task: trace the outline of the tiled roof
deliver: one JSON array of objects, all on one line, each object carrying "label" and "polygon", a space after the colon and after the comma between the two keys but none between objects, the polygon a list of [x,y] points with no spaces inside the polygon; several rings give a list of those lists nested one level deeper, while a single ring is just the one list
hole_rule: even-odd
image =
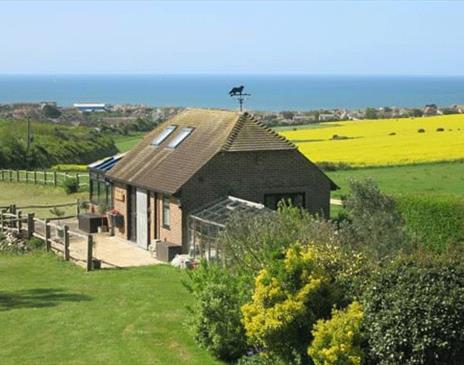
[{"label": "tiled roof", "polygon": [[[188,109],[160,125],[152,131],[106,175],[111,179],[155,191],[174,194],[205,164],[219,152],[283,150],[296,149],[294,145],[257,121],[250,114],[229,111],[200,109]],[[193,132],[177,147],[173,149],[167,147],[170,141],[185,127],[194,127]],[[176,126],[176,130],[157,147],[151,144],[152,140],[160,134],[166,127],[171,125]]]}]

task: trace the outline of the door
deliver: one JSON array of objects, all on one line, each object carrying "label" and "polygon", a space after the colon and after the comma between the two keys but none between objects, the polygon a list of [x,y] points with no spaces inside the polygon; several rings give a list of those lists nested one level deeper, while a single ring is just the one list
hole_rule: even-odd
[{"label": "door", "polygon": [[128,239],[131,241],[136,242],[137,236],[137,210],[136,189],[133,187],[129,187],[128,198],[128,204],[129,208],[128,213],[129,214],[128,221]]},{"label": "door", "polygon": [[137,245],[144,249],[148,249],[148,238],[149,236],[148,232],[149,228],[148,223],[148,203],[149,201],[147,191],[142,189],[137,189],[136,192],[136,241]]}]

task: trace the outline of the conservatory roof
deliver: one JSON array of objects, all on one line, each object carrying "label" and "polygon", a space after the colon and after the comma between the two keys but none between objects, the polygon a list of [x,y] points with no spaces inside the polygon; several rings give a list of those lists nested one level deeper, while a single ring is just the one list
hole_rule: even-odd
[{"label": "conservatory roof", "polygon": [[262,204],[230,196],[225,197],[227,198],[223,198],[202,209],[191,214],[190,218],[196,221],[217,226],[217,227],[224,228],[231,214],[236,212],[240,213],[253,215],[260,214],[267,212],[274,212]]},{"label": "conservatory roof", "polygon": [[105,173],[109,171],[124,157],[125,153],[115,155],[92,163],[88,165],[89,169],[95,172],[101,173]]}]

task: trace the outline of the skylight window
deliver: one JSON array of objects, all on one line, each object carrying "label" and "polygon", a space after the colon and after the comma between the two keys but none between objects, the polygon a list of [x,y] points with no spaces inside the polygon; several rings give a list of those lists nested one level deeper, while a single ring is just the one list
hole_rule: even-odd
[{"label": "skylight window", "polygon": [[172,134],[176,128],[176,126],[172,125],[171,125],[167,127],[155,138],[154,138],[151,144],[155,146],[158,146]]},{"label": "skylight window", "polygon": [[170,143],[168,145],[169,148],[175,148],[181,143],[192,133],[193,129],[194,128],[188,127],[184,128],[182,128],[182,129],[177,135],[174,139],[172,139]]}]

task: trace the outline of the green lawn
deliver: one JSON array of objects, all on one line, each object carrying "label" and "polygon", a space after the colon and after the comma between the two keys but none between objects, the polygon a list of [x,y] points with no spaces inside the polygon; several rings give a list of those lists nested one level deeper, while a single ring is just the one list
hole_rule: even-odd
[{"label": "green lawn", "polygon": [[117,135],[113,136],[113,139],[119,152],[125,152],[131,149],[142,139],[145,134],[145,132],[137,132],[126,136],[121,135]]},{"label": "green lawn", "polygon": [[207,352],[196,345],[184,323],[188,314],[186,307],[190,297],[181,282],[186,274],[171,267],[163,265],[120,270],[104,270],[87,273],[77,266],[63,261],[53,255],[38,254],[21,256],[0,255],[0,337],[2,341],[0,348],[1,365],[16,364],[135,364],[196,364],[200,365],[219,364]]},{"label": "green lawn", "polygon": [[371,178],[378,183],[382,191],[392,194],[396,194],[418,192],[427,192],[441,194],[453,194],[464,196],[464,162],[448,162],[444,163],[436,163],[390,167],[367,168],[348,170],[343,170],[326,173],[342,188],[334,192],[332,196],[337,197],[348,192],[348,184],[350,178],[360,179]]},{"label": "green lawn", "polygon": [[[17,206],[34,205],[48,205],[73,202],[77,199],[88,200],[89,196],[87,192],[69,195],[65,193],[63,187],[55,187],[22,183],[8,182],[0,182],[0,206],[7,206],[11,204],[16,204]],[[53,216],[49,211],[49,209],[36,209],[22,210],[25,212],[31,211],[35,212],[37,217],[44,218]],[[65,211],[65,215],[69,215],[74,213],[76,209],[75,207],[58,208]]]}]

